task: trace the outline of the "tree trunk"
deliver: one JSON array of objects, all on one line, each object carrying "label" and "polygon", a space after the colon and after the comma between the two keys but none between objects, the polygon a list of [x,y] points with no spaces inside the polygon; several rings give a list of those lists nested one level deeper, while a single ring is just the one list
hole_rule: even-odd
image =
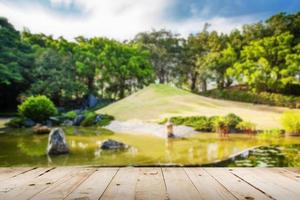
[{"label": "tree trunk", "polygon": [[207,90],[207,83],[206,79],[202,79],[204,80],[201,80],[201,88],[202,92],[206,92]]},{"label": "tree trunk", "polygon": [[88,90],[91,95],[94,91],[94,77],[88,77]]},{"label": "tree trunk", "polygon": [[195,92],[196,88],[196,85],[198,73],[196,72],[192,75],[191,80],[191,88],[190,88],[192,92]]}]

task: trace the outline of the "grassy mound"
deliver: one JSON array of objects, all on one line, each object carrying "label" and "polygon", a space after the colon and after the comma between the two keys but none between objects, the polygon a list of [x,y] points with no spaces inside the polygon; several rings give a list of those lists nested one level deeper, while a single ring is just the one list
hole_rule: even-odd
[{"label": "grassy mound", "polygon": [[158,121],[164,118],[174,116],[192,116],[203,115],[207,116],[220,115],[226,115],[229,113],[234,113],[241,117],[245,120],[253,122],[257,125],[258,128],[281,128],[280,121],[280,114],[289,108],[274,107],[263,105],[254,105],[254,104],[214,99],[197,95],[168,85],[154,84],[127,97],[97,111],[99,113],[105,113],[113,116],[118,120],[134,120],[134,119],[146,121]]}]

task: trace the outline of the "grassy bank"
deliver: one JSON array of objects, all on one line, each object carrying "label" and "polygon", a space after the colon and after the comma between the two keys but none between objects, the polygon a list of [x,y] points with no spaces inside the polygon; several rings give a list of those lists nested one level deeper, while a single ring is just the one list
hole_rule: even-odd
[{"label": "grassy bank", "polygon": [[112,104],[97,111],[99,113],[106,113],[114,116],[118,120],[134,120],[134,119],[146,121],[158,121],[164,118],[174,116],[192,116],[203,115],[207,116],[220,115],[227,115],[228,113],[232,113],[236,114],[244,119],[255,123],[259,129],[272,128],[282,128],[280,124],[280,115],[289,108],[276,107],[263,105],[257,105],[232,101],[220,100],[215,99],[198,95],[167,85],[155,84],[157,85],[151,85],[130,96]]}]

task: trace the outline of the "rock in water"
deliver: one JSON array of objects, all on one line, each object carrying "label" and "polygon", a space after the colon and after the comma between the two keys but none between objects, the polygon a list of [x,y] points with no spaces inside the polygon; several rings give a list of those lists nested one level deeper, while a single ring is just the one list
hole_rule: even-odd
[{"label": "rock in water", "polygon": [[63,130],[60,128],[55,128],[53,129],[52,129],[49,135],[48,144],[47,153],[51,155],[65,154],[69,152],[69,149],[66,143],[65,136]]},{"label": "rock in water", "polygon": [[50,133],[51,129],[49,127],[41,125],[42,124],[38,124],[34,126],[33,129],[34,133],[39,134],[46,134]]},{"label": "rock in water", "polygon": [[101,146],[101,149],[108,150],[120,150],[128,148],[129,147],[125,144],[124,143],[109,139],[109,140],[104,141]]}]

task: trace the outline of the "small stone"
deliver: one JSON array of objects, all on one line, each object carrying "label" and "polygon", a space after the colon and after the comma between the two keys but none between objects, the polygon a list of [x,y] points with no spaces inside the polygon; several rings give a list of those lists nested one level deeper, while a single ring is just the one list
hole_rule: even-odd
[{"label": "small stone", "polygon": [[84,119],[85,118],[84,115],[80,114],[81,115],[76,116],[74,120],[73,121],[73,125],[75,126],[79,126]]},{"label": "small stone", "polygon": [[62,125],[65,126],[72,126],[73,125],[73,121],[71,120],[65,120]]},{"label": "small stone", "polygon": [[36,124],[33,120],[29,119],[26,119],[24,122],[24,126],[27,127],[32,127],[36,125]]},{"label": "small stone", "polygon": [[60,128],[55,128],[53,129],[52,129],[49,135],[48,144],[47,153],[51,155],[56,155],[69,153],[69,149],[66,142],[64,133],[62,129]]},{"label": "small stone", "polygon": [[126,149],[128,146],[125,144],[124,143],[109,139],[109,140],[104,141],[101,146],[101,149],[108,150],[119,150]]},{"label": "small stone", "polygon": [[101,115],[97,115],[95,119],[95,123],[97,123],[101,121],[102,120],[102,116]]},{"label": "small stone", "polygon": [[34,133],[39,134],[46,134],[50,133],[51,129],[48,127],[40,124],[36,124],[33,128]]}]

